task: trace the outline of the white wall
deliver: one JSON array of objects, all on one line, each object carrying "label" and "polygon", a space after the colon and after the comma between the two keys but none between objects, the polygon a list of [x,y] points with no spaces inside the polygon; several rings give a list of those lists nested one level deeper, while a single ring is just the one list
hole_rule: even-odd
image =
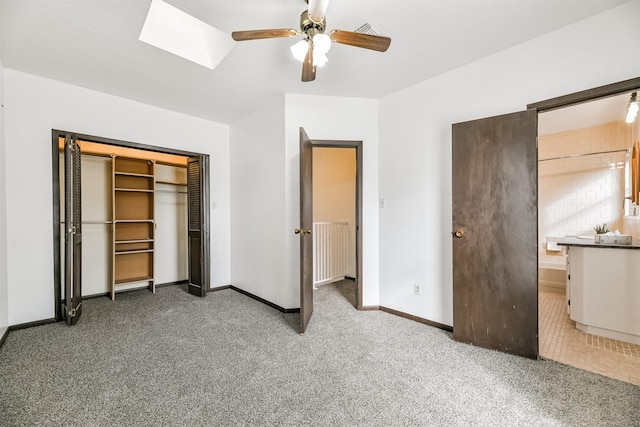
[{"label": "white wall", "polygon": [[300,246],[299,237],[292,232],[299,226],[299,128],[303,127],[310,139],[341,140],[354,140],[363,141],[363,300],[365,306],[378,305],[379,288],[378,269],[378,101],[369,99],[287,94],[286,99],[286,194],[286,215],[284,227],[286,252],[286,274],[291,302],[299,306],[299,254]]},{"label": "white wall", "polygon": [[10,325],[50,318],[54,316],[53,289],[53,257],[51,151],[51,129],[57,129],[122,140],[209,154],[211,161],[211,219],[212,287],[229,284],[230,209],[229,164],[229,128],[225,125],[204,120],[66,84],[11,70],[5,69],[5,94],[6,155],[1,158],[11,159],[6,166],[8,293],[8,321]]},{"label": "white wall", "polygon": [[284,250],[284,220],[285,204],[284,185],[285,179],[284,96],[279,96],[269,103],[231,125],[231,231],[231,284],[286,309],[299,307],[299,303],[286,296],[289,289],[285,281],[284,270],[286,260],[283,256]]},{"label": "white wall", "polygon": [[[640,1],[634,0],[619,7],[485,58],[384,98],[380,102],[380,197],[385,198],[386,206],[380,213],[380,305],[452,326],[451,174],[456,162],[451,159],[451,124],[525,109],[527,104],[635,77],[640,74]],[[422,296],[413,296],[413,283],[422,284]]]},{"label": "white wall", "polygon": [[[2,32],[0,27],[0,338],[4,334],[8,325],[8,296],[7,273],[7,242],[6,233],[7,229],[6,214],[6,162],[5,132],[4,103],[5,97],[4,92],[4,68],[1,61],[2,55],[2,41],[1,36]],[[0,7],[0,22],[2,21],[1,17],[2,7]]]},{"label": "white wall", "polygon": [[299,259],[300,237],[292,232],[299,227],[299,128],[304,127],[311,139],[362,140],[364,145],[364,176],[363,180],[364,202],[364,251],[363,293],[364,305],[378,305],[378,275],[377,266],[378,242],[377,193],[378,109],[376,100],[316,96],[286,95],[278,98],[231,125],[231,139],[232,247],[231,276],[233,285],[285,308],[296,308],[300,307],[299,286]]},{"label": "white wall", "polygon": [[316,147],[313,151],[313,221],[334,222],[344,221],[353,223],[355,215],[356,151],[352,148],[347,149]]}]

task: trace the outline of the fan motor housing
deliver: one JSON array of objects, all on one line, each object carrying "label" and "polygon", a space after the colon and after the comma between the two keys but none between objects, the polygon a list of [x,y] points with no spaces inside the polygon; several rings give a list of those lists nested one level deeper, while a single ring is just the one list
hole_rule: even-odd
[{"label": "fan motor housing", "polygon": [[316,34],[320,33],[324,33],[326,26],[326,19],[324,16],[321,22],[316,22],[310,19],[308,15],[308,11],[306,9],[302,14],[300,20],[300,25],[301,31],[309,37],[312,37]]}]

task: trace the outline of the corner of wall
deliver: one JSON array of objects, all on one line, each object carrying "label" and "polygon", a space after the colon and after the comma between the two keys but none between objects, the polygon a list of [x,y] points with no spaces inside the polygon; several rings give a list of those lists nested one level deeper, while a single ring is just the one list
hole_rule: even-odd
[{"label": "corner of wall", "polygon": [[303,127],[311,139],[338,140],[358,140],[363,142],[363,261],[363,305],[375,306],[379,303],[379,266],[378,175],[379,116],[379,101],[370,99],[329,96],[286,94],[286,115],[285,134],[287,150],[286,203],[286,214],[285,227],[291,237],[286,240],[286,273],[287,287],[290,291],[289,298],[299,298],[299,240],[290,232],[299,225],[299,128]]},{"label": "corner of wall", "polygon": [[[637,24],[640,1],[634,0],[573,24],[501,51],[382,98],[380,102],[380,197],[386,199],[385,208],[380,210],[380,304],[390,308],[447,325],[453,323],[453,263],[450,234],[452,189],[451,124],[525,109],[527,104],[635,77],[639,66],[640,28]],[[426,240],[421,238],[405,238],[414,235],[416,224],[428,224],[442,231]],[[412,283],[422,284],[422,296],[415,296],[412,291]],[[457,102],[460,97],[479,101],[463,104]]]},{"label": "corner of wall", "polygon": [[[2,53],[2,40],[0,35],[0,338],[4,336],[8,322],[8,304],[7,259],[7,242],[6,199],[6,178],[5,163],[6,155],[5,142],[4,87],[4,68],[1,61]],[[0,21],[1,23],[2,5],[0,5]]]},{"label": "corner of wall", "polygon": [[231,199],[231,285],[284,308],[296,308],[288,303],[284,277],[284,252],[285,160],[284,113],[285,100],[284,95],[279,95],[246,116],[234,122],[230,129]]}]

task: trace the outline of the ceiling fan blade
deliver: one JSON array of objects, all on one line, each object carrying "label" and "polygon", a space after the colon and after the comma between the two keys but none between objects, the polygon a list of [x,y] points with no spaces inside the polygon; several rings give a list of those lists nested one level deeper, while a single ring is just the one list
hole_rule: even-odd
[{"label": "ceiling fan blade", "polygon": [[329,0],[308,0],[308,15],[311,20],[317,23],[322,22],[323,18],[325,17],[327,8],[328,6]]},{"label": "ceiling fan blade", "polygon": [[236,31],[232,32],[232,38],[236,41],[241,41],[261,39],[275,38],[292,37],[297,35],[299,33],[293,29],[266,29],[264,30],[256,30]]},{"label": "ceiling fan blade", "polygon": [[389,37],[366,34],[340,30],[333,30],[330,34],[331,40],[337,43],[383,52],[387,50],[391,42]]},{"label": "ceiling fan blade", "polygon": [[303,63],[302,74],[302,82],[307,82],[315,80],[316,68],[313,64],[313,45],[309,42],[309,48]]}]

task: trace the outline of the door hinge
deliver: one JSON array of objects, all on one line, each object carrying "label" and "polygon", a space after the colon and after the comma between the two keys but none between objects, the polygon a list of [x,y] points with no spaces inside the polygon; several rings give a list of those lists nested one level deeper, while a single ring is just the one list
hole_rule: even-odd
[{"label": "door hinge", "polygon": [[72,318],[76,316],[77,309],[78,310],[81,306],[82,302],[80,302],[76,308],[72,308],[72,309],[67,311],[67,314],[69,318]]}]

